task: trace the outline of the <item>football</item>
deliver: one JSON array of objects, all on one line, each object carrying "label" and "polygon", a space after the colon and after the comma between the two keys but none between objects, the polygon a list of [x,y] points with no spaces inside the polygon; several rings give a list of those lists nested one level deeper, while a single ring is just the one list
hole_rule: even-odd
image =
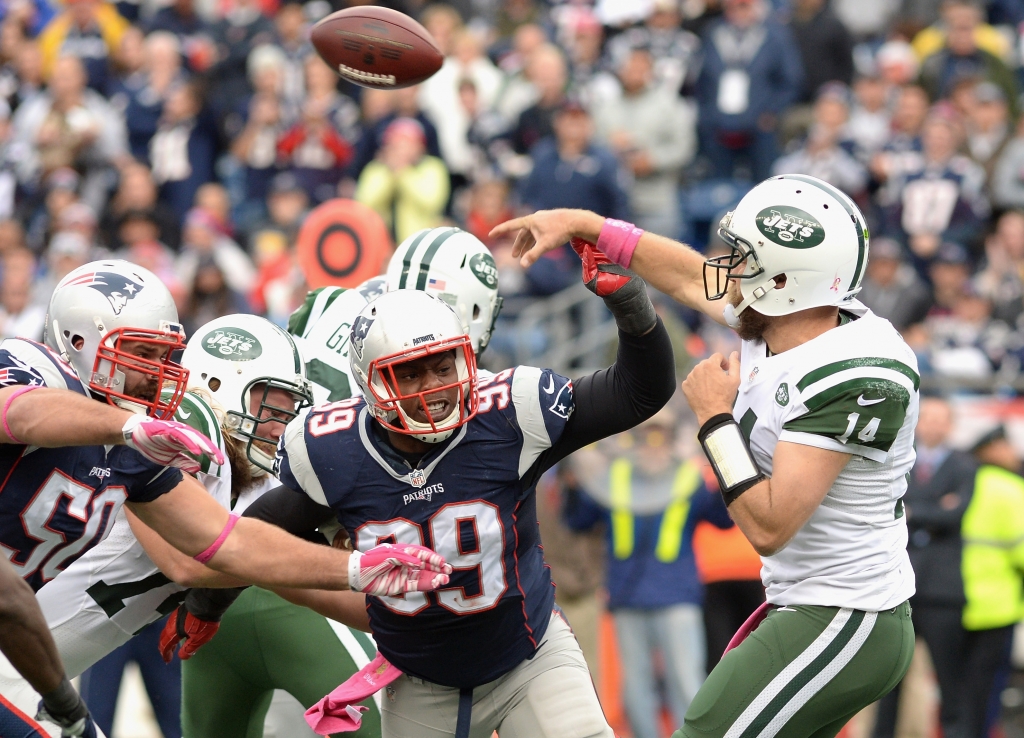
[{"label": "football", "polygon": [[395,89],[414,85],[428,78],[440,69],[444,59],[435,42],[425,28],[411,17],[392,9],[370,6],[358,6],[336,12],[320,20],[311,30],[311,40],[319,55],[342,77],[363,87],[378,89]]}]

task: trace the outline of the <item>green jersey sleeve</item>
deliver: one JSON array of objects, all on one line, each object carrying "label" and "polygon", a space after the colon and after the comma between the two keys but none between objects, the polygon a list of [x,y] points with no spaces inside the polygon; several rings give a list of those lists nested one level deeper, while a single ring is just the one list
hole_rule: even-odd
[{"label": "green jersey sleeve", "polygon": [[314,325],[320,317],[341,294],[345,292],[345,288],[335,287],[322,287],[308,292],[302,305],[291,314],[288,321],[287,329],[289,333],[296,336],[305,337],[308,329]]},{"label": "green jersey sleeve", "polygon": [[[224,451],[224,441],[220,425],[212,408],[202,397],[191,392],[186,392],[173,418],[176,421],[186,424],[214,441],[218,448]],[[192,456],[200,461],[201,472],[217,477],[221,476],[221,467],[208,457],[204,456]]]},{"label": "green jersey sleeve", "polygon": [[831,364],[808,373],[795,385],[800,394],[791,415],[784,420],[780,440],[806,444],[863,456],[879,462],[884,461],[905,423],[912,396],[919,386],[919,376],[912,368],[898,361],[885,359],[861,359]]}]

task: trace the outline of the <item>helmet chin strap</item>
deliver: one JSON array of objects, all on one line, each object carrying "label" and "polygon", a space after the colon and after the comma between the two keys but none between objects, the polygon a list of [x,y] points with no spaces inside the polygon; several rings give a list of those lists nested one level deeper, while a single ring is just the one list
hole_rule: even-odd
[{"label": "helmet chin strap", "polygon": [[737,307],[730,303],[724,307],[723,316],[727,325],[732,328],[738,328],[740,324],[739,315],[749,306],[776,288],[776,283],[774,279],[770,279],[767,283],[756,288],[752,291],[751,296],[743,300]]}]

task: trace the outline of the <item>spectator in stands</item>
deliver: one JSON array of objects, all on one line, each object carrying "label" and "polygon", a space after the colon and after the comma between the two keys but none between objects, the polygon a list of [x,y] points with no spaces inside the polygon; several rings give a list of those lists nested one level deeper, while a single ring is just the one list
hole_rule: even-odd
[{"label": "spectator in stands", "polygon": [[282,69],[281,96],[287,108],[293,110],[300,109],[306,89],[306,60],[310,57],[317,57],[310,47],[308,36],[308,27],[303,4],[297,0],[288,0],[283,2],[274,18],[275,27],[277,32],[277,45],[284,55],[285,59]]},{"label": "spectator in stands", "polygon": [[[625,219],[629,217],[628,197],[616,158],[611,151],[593,142],[593,123],[587,110],[577,99],[569,98],[563,104],[554,118],[555,136],[544,139],[532,149],[533,169],[521,183],[519,195],[523,205],[533,210],[567,207],[589,209],[612,218]],[[528,269],[527,276],[531,293],[539,295],[553,294],[577,282],[580,262],[567,244],[562,250],[551,252]]]},{"label": "spectator in stands", "polygon": [[947,0],[942,10],[946,34],[944,46],[924,60],[921,70],[921,81],[933,102],[949,96],[956,84],[963,79],[974,78],[990,82],[1001,88],[1012,113],[1016,117],[1017,84],[1013,73],[997,55],[978,46],[975,34],[982,17],[980,7],[971,0]]},{"label": "spectator in stands", "polygon": [[868,164],[872,159],[887,143],[891,134],[892,110],[890,104],[890,88],[877,71],[873,69],[872,73],[862,74],[857,77],[853,87],[853,102],[847,126],[847,134],[854,145],[854,154],[863,164]]},{"label": "spectator in stands", "polygon": [[459,180],[456,185],[464,183],[472,165],[472,155],[466,140],[469,121],[459,102],[459,83],[466,78],[474,84],[481,109],[490,109],[496,100],[503,81],[503,75],[484,54],[483,43],[477,32],[465,28],[456,32],[452,54],[447,57],[439,71],[420,85],[419,103],[437,127],[441,154],[450,173]]},{"label": "spectator in stands", "polygon": [[883,236],[871,239],[871,252],[861,290],[857,297],[876,314],[890,321],[897,330],[902,332],[923,320],[931,307],[932,299],[929,287],[905,259],[903,247],[895,240]]},{"label": "spectator in stands", "polygon": [[303,101],[315,101],[323,106],[332,125],[350,145],[360,137],[360,109],[353,99],[337,91],[338,76],[316,53],[310,53],[304,59],[304,90]]},{"label": "spectator in stands", "polygon": [[853,40],[850,33],[824,0],[795,0],[792,10],[792,17],[789,24],[799,49],[804,72],[803,86],[800,98],[802,102],[813,102],[817,97],[820,89],[826,82],[839,82],[849,86],[853,80]]},{"label": "spectator in stands", "polygon": [[466,141],[470,154],[469,165],[465,173],[470,183],[485,180],[519,171],[518,163],[521,159],[512,150],[508,123],[497,111],[484,107],[481,102],[474,83],[468,79],[463,79],[459,85],[460,109],[465,113],[468,123],[466,134]]},{"label": "spectator in stands", "polygon": [[243,294],[234,290],[228,285],[226,273],[218,264],[211,254],[206,254],[197,261],[189,296],[185,308],[181,313],[181,319],[187,334],[192,336],[197,328],[216,318],[235,313],[251,313],[251,308]]},{"label": "spectator in stands", "polygon": [[33,274],[15,270],[4,270],[0,288],[0,337],[5,338],[19,337],[37,341],[42,339],[46,310],[44,306],[33,302]]},{"label": "spectator in stands", "polygon": [[[946,400],[935,397],[925,397],[921,399],[920,414],[915,435],[917,460],[911,471],[906,494],[897,506],[897,513],[905,511],[909,533],[908,553],[916,575],[916,594],[911,599],[915,632],[928,645],[941,693],[940,724],[946,736],[960,735],[961,716],[958,701],[965,686],[962,679],[964,632],[962,617],[965,600],[961,572],[962,550],[961,530],[964,513],[971,501],[978,466],[970,454],[952,449],[949,439],[954,427],[952,409]],[[881,701],[875,738],[894,735],[898,688]]]},{"label": "spectator in stands", "polygon": [[1010,139],[1009,109],[1003,91],[997,86],[989,82],[983,82],[973,86],[972,91],[973,102],[966,118],[966,138],[967,150],[973,160],[986,171],[986,193],[991,191],[990,182],[997,163]]},{"label": "spectator in stands", "polygon": [[803,145],[797,150],[778,159],[773,166],[773,174],[797,173],[812,175],[829,183],[853,197],[857,197],[865,190],[868,180],[867,170],[853,155],[853,142],[844,139],[849,112],[849,90],[840,83],[828,83],[821,89],[814,107],[814,120]]},{"label": "spectator in stands", "polygon": [[1024,115],[1018,122],[1013,137],[1006,142],[993,169],[990,181],[992,204],[997,208],[1024,208]]},{"label": "spectator in stands", "polygon": [[535,51],[548,42],[547,35],[541,26],[534,24],[525,24],[517,28],[513,36],[511,49],[497,57],[497,63],[506,78],[494,106],[496,112],[507,121],[514,123],[525,109],[536,102],[538,95],[538,90],[528,75],[529,63]]},{"label": "spectator in stands", "polygon": [[[679,457],[676,446],[676,420],[673,412],[665,408],[649,420],[599,451],[579,452],[573,460],[579,487],[567,489],[563,516],[571,529],[583,532],[600,524],[606,532],[608,555],[608,607],[614,618],[623,670],[623,697],[632,733],[637,738],[657,738],[661,735],[658,724],[660,705],[656,660],[661,662],[667,706],[676,724],[681,720],[704,679],[705,643],[701,606],[703,591],[697,576],[692,541],[695,522],[687,519],[694,497],[705,489],[699,463]],[[732,525],[722,505],[715,522],[724,527]],[[598,455],[613,459],[610,464]]]},{"label": "spectator in stands", "polygon": [[293,174],[285,172],[277,175],[270,184],[266,202],[267,217],[251,228],[250,235],[267,230],[275,230],[283,234],[289,244],[294,243],[303,220],[309,208],[309,198]]},{"label": "spectator in stands", "polygon": [[629,204],[634,221],[643,229],[670,236],[678,235],[681,227],[678,183],[682,168],[692,160],[696,149],[696,123],[691,109],[682,103],[675,90],[654,83],[654,57],[647,47],[640,47],[627,51],[622,57],[617,70],[622,90],[620,100],[594,108],[595,138],[616,153],[622,167],[634,177],[629,194]]},{"label": "spectator in stands", "polygon": [[707,27],[704,38],[704,60],[696,86],[696,95],[700,110],[701,151],[710,159],[712,176],[727,178],[735,176],[739,157],[748,157],[751,176],[754,182],[766,178],[777,155],[776,130],[779,116],[798,98],[802,88],[803,74],[798,48],[789,29],[769,18],[766,0],[724,0],[724,16]]},{"label": "spectator in stands", "polygon": [[222,115],[235,109],[250,91],[247,74],[247,59],[252,50],[261,44],[272,43],[275,37],[275,29],[272,21],[261,13],[258,0],[235,0],[224,17],[213,26],[211,34],[216,47],[215,63],[209,71],[212,85],[211,100],[215,101],[218,113]]},{"label": "spectator in stands", "polygon": [[21,103],[33,97],[43,89],[44,85],[42,53],[36,41],[25,41],[19,45],[15,53],[14,68],[17,84],[13,85],[8,97],[9,103],[13,109],[17,108]]},{"label": "spectator in stands", "polygon": [[496,246],[496,241],[489,236],[490,231],[498,224],[515,216],[509,201],[510,188],[507,181],[499,179],[477,181],[471,192],[469,208],[465,221],[465,229],[490,248]]},{"label": "spectator in stands", "polygon": [[449,4],[437,2],[430,5],[424,9],[420,18],[421,22],[431,35],[444,57],[448,57],[453,52],[456,34],[463,26],[463,19],[458,10]]},{"label": "spectator in stands", "polygon": [[700,40],[697,36],[681,27],[680,0],[655,0],[651,4],[649,13],[643,25],[628,29],[611,40],[608,45],[608,55],[619,69],[632,49],[640,47],[648,48],[654,61],[653,82],[676,95],[694,82],[699,65]]},{"label": "spectator in stands", "polygon": [[62,167],[52,171],[44,182],[42,206],[33,208],[33,212],[27,214],[26,244],[34,253],[39,253],[44,245],[56,230],[56,226],[63,211],[73,204],[80,202],[79,194],[81,179],[72,168]]},{"label": "spectator in stands", "polygon": [[567,84],[567,69],[565,59],[561,51],[555,45],[545,44],[536,50],[529,59],[527,73],[529,79],[536,89],[538,98],[536,102],[521,113],[512,133],[512,141],[515,151],[520,154],[527,154],[539,141],[553,133],[552,121],[557,110],[565,100]]},{"label": "spectator in stands", "polygon": [[55,233],[74,232],[84,237],[91,247],[97,246],[97,234],[98,222],[94,212],[87,204],[76,202],[65,207],[56,220]]},{"label": "spectator in stands", "polygon": [[278,164],[280,168],[292,172],[313,203],[320,203],[337,196],[337,183],[353,155],[352,147],[334,126],[329,116],[328,103],[321,99],[310,99],[304,104],[301,118],[279,138],[277,145]]},{"label": "spectator in stands", "polygon": [[938,104],[929,115],[922,132],[922,151],[920,157],[908,157],[906,161],[913,164],[894,181],[899,200],[889,214],[889,234],[903,237],[909,245],[915,265],[924,275],[927,271],[926,266],[944,240],[974,246],[978,242],[989,207],[983,193],[984,170],[968,158],[957,153],[962,137],[961,122],[950,106]]},{"label": "spectator in stands", "polygon": [[247,120],[244,127],[231,143],[231,152],[243,168],[244,183],[243,200],[239,207],[241,221],[247,223],[265,216],[265,200],[270,182],[277,172],[277,142],[284,130],[280,104],[277,95],[257,92],[250,100]]},{"label": "spectator in stands", "polygon": [[892,118],[892,128],[883,149],[872,157],[869,166],[872,175],[876,182],[889,184],[878,194],[878,203],[883,206],[890,206],[899,199],[899,178],[902,172],[909,171],[919,164],[922,147],[921,134],[929,109],[928,97],[923,88],[915,85],[906,85],[899,90]]},{"label": "spectator in stands", "polygon": [[962,568],[966,602],[963,614],[963,623],[966,630],[961,668],[963,691],[960,695],[963,730],[961,734],[967,738],[986,738],[989,734],[993,688],[1009,672],[1011,645],[1014,627],[1024,614],[1024,595],[1020,573],[1024,568],[1024,481],[1021,477],[1021,459],[1007,438],[1005,426],[1000,425],[977,441],[972,451],[981,466],[976,475],[972,499],[964,514],[961,531],[963,542]]},{"label": "spectator in stands", "polygon": [[212,117],[204,105],[200,90],[194,82],[174,86],[167,97],[159,126],[150,143],[150,157],[153,179],[160,189],[160,197],[179,218],[191,207],[195,193],[199,186],[214,179],[214,165],[217,148],[217,134]]},{"label": "spectator in stands", "polygon": [[614,97],[617,90],[617,83],[613,75],[606,70],[603,52],[604,42],[604,28],[589,7],[577,6],[571,15],[562,42],[568,54],[570,88],[588,104],[595,104]]},{"label": "spectator in stands", "polygon": [[33,301],[45,311],[53,291],[62,278],[75,269],[92,260],[94,252],[91,243],[79,233],[65,231],[57,233],[50,241],[45,251],[45,263],[46,269],[43,275],[36,280]]},{"label": "spectator in stands", "polygon": [[216,48],[213,42],[211,26],[195,10],[195,0],[172,0],[171,3],[157,10],[146,26],[146,32],[165,31],[173,34],[178,38],[182,54],[189,69],[195,73],[204,73],[216,59]]},{"label": "spectator in stands", "polygon": [[435,227],[440,224],[449,193],[448,171],[443,161],[426,153],[426,134],[416,119],[400,118],[390,123],[383,136],[383,145],[376,159],[366,166],[359,178],[355,198],[377,211],[383,217],[397,244],[419,229]]},{"label": "spectator in stands", "polygon": [[[1009,58],[1010,50],[1007,38],[997,29],[985,22],[983,11],[984,6],[991,5],[995,15],[999,15],[999,6],[1004,4],[1001,0],[991,3],[979,3],[972,0],[916,0],[931,7],[931,11],[924,23],[929,25],[914,36],[912,46],[915,55],[920,59],[927,59],[943,49],[950,34],[950,27],[959,23],[964,25],[968,23],[964,17],[965,9],[973,10],[975,18],[970,20],[973,30],[974,45],[1001,59]],[[915,0],[905,0],[904,5],[906,9]],[[909,25],[905,27],[914,30],[921,26]]]},{"label": "spectator in stands", "polygon": [[994,319],[1015,328],[1024,309],[1024,243],[1024,213],[1012,209],[1000,216],[992,233],[985,240],[985,262],[974,278],[973,283],[979,294],[992,302]]},{"label": "spectator in stands", "polygon": [[179,222],[174,212],[162,201],[158,199],[158,191],[148,167],[138,163],[131,163],[121,168],[118,187],[100,222],[100,230],[104,244],[111,249],[117,249],[122,245],[117,234],[122,216],[131,211],[147,211],[157,227],[157,239],[175,251],[180,247],[180,229]]},{"label": "spectator in stands", "polygon": [[[247,71],[252,92],[241,100],[234,110],[227,111],[220,122],[224,137],[234,141],[248,121],[254,97],[273,98],[282,107],[281,89],[283,84],[283,71],[286,60],[284,54],[278,46],[269,43],[260,45],[253,49],[247,60]],[[300,107],[293,108],[281,108],[281,116],[285,124],[290,124],[296,120]]]},{"label": "spectator in stands", "polygon": [[19,174],[22,184],[32,186],[54,169],[72,166],[84,173],[83,197],[97,210],[105,203],[106,168],[123,160],[126,153],[126,136],[123,124],[106,100],[94,91],[86,88],[86,74],[82,62],[75,57],[63,56],[56,61],[52,78],[46,92],[33,97],[19,107],[13,120],[15,142],[24,148],[25,156],[19,164]]},{"label": "spectator in stands", "polygon": [[421,108],[419,102],[419,85],[390,92],[368,90],[363,93],[363,131],[359,140],[358,150],[350,168],[350,173],[354,178],[358,177],[366,166],[376,158],[383,144],[384,135],[390,124],[399,118],[408,118],[417,121],[423,130],[426,142],[426,152],[429,156],[441,158],[437,129]]},{"label": "spectator in stands", "polygon": [[40,49],[43,56],[43,75],[50,80],[61,73],[56,64],[60,56],[72,56],[80,59],[85,69],[89,87],[103,94],[107,87],[108,67],[110,59],[119,49],[122,37],[130,25],[113,4],[102,0],[69,0],[60,14],[53,18],[39,36]]},{"label": "spectator in stands", "polygon": [[123,114],[127,127],[129,151],[137,161],[149,164],[149,145],[158,128],[165,100],[175,85],[185,82],[181,67],[180,43],[175,35],[165,32],[155,32],[145,39],[143,67],[120,83],[112,96],[112,102]]},{"label": "spectator in stands", "polygon": [[203,209],[192,208],[184,221],[182,251],[177,260],[176,268],[179,281],[187,286],[197,280],[196,273],[204,259],[209,258],[218,266],[228,287],[233,291],[245,295],[251,290],[256,278],[255,268],[249,256],[231,239],[223,234],[216,217]]}]

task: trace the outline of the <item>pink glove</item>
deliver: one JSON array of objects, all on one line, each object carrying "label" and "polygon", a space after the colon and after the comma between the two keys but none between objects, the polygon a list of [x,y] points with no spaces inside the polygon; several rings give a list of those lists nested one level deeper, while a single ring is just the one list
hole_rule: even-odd
[{"label": "pink glove", "polygon": [[192,474],[199,472],[201,468],[200,463],[193,456],[205,455],[220,464],[224,464],[224,455],[211,440],[188,425],[176,421],[158,420],[147,416],[132,415],[123,426],[122,432],[126,445],[134,449],[152,462],[165,466],[173,466]]},{"label": "pink glove", "polygon": [[361,724],[361,713],[367,711],[367,707],[357,704],[385,687],[404,673],[389,663],[379,652],[372,661],[305,712],[305,720],[318,735],[325,735],[358,730]]},{"label": "pink glove", "polygon": [[376,596],[394,596],[416,591],[431,591],[448,583],[452,568],[441,555],[421,545],[405,544],[381,544],[365,552],[353,551],[349,559],[349,589]]}]

